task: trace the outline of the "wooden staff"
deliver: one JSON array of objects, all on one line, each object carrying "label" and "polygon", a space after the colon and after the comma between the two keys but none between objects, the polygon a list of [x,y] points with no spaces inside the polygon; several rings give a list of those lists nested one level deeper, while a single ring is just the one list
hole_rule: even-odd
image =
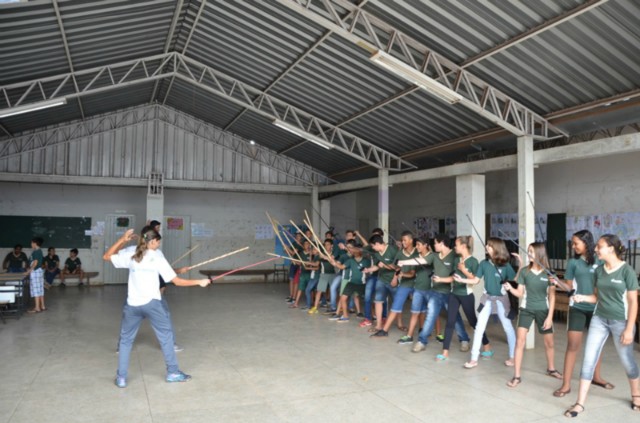
[{"label": "wooden staff", "polygon": [[[312,245],[314,244],[313,241],[312,241],[308,238],[305,233],[301,231],[293,221],[294,220],[290,220],[291,224],[296,228],[308,242]],[[312,233],[313,235],[313,232]]]},{"label": "wooden staff", "polygon": [[210,277],[210,281],[214,281],[223,277],[240,271],[251,267],[257,266],[261,264],[269,262],[277,259],[277,257],[276,257],[269,259],[245,266],[235,269],[232,270],[222,274],[215,277]]},{"label": "wooden staff", "polygon": [[309,265],[313,265],[315,263],[294,259],[290,257],[279,255],[272,253],[265,253],[268,255],[273,256],[277,258],[282,258],[287,259],[291,261],[296,262],[303,264]]},{"label": "wooden staff", "polygon": [[[292,242],[287,235],[287,233],[290,237],[292,235],[286,230],[284,228],[278,221],[274,219],[274,223],[275,223],[277,227],[279,227],[283,228],[282,231],[285,235],[284,239],[286,239],[290,247],[294,252],[297,257],[302,261],[302,257],[298,254],[298,250],[295,247]],[[300,244],[296,241],[296,243]]]},{"label": "wooden staff", "polygon": [[189,250],[184,254],[175,260],[170,264],[172,267],[181,260],[187,256],[192,252],[197,249],[200,245],[201,244],[197,244],[197,245]]},{"label": "wooden staff", "polygon": [[[272,219],[268,213],[269,212],[265,212],[271,224],[274,231],[281,243],[287,253],[290,257],[288,257],[292,259],[292,257],[287,250],[287,246],[280,235],[279,231],[275,223],[274,219]],[[290,244],[293,251],[300,261],[302,261],[300,256],[298,255],[297,250],[292,246],[294,245]]]},{"label": "wooden staff", "polygon": [[202,262],[192,266],[188,267],[187,270],[189,271],[195,268],[221,259],[232,255],[246,250],[249,249],[249,246],[242,248],[211,259]]},{"label": "wooden staff", "polygon": [[319,244],[319,248],[321,248],[327,256],[330,256],[329,252],[325,249],[324,244],[318,237],[313,228],[310,221],[309,216],[306,210],[304,212],[307,219],[307,221],[305,222],[308,226],[313,236]]}]

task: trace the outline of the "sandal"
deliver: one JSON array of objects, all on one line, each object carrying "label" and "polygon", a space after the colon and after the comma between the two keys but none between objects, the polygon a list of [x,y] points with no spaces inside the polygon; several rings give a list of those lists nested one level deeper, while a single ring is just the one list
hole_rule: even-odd
[{"label": "sandal", "polygon": [[294,304],[292,304],[287,307],[291,309],[298,308],[298,306]]},{"label": "sandal", "polygon": [[[580,413],[584,412],[585,409],[583,405],[578,403],[575,403],[571,408],[567,409],[564,414],[565,417],[573,417],[571,418],[577,417]],[[578,412],[575,409],[578,405],[582,410]]]},{"label": "sandal", "polygon": [[448,357],[443,355],[444,354],[438,354],[436,357],[436,361],[439,362],[447,361],[448,359]]},{"label": "sandal", "polygon": [[511,358],[507,360],[505,360],[504,365],[508,367],[513,367],[515,365],[514,361],[515,360]]},{"label": "sandal", "polygon": [[605,381],[606,382],[600,382],[592,381],[592,384],[600,387],[607,390],[611,390],[615,388],[615,385]]},{"label": "sandal", "polygon": [[470,361],[468,362],[467,362],[462,366],[466,369],[470,369],[474,368],[478,366],[478,362],[476,361]]},{"label": "sandal", "polygon": [[565,396],[571,392],[571,390],[570,389],[566,391],[562,391],[561,389],[556,389],[558,390],[554,391],[553,396],[558,397],[560,398]]},{"label": "sandal", "polygon": [[514,388],[518,386],[521,382],[521,377],[515,377],[515,376],[510,380],[512,381],[507,382],[507,386],[511,388]]},{"label": "sandal", "polygon": [[546,375],[557,379],[563,379],[563,377],[561,373],[557,370],[554,369],[554,370],[547,369],[546,371]]},{"label": "sandal", "polygon": [[399,326],[397,327],[398,329],[399,330],[403,332],[407,332],[408,330],[408,328],[403,326]]},{"label": "sandal", "polygon": [[634,411],[640,411],[640,404],[634,402],[634,398],[640,398],[640,396],[636,396],[632,395],[631,408]]}]

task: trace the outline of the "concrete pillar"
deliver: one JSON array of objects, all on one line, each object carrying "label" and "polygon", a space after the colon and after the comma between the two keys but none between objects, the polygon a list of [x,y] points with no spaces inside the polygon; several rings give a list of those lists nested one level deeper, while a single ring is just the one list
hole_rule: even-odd
[{"label": "concrete pillar", "polygon": [[324,200],[320,200],[320,205],[318,210],[320,211],[320,222],[321,234],[318,236],[324,236],[324,233],[330,229],[328,225],[332,225],[331,218],[331,199],[326,199]]},{"label": "concrete pillar", "polygon": [[320,232],[320,217],[318,213],[320,208],[319,201],[319,197],[318,186],[314,185],[312,188],[311,199],[311,203],[312,207],[309,212],[311,220],[311,224],[318,237],[322,239],[324,232]]},{"label": "concrete pillar", "polygon": [[387,243],[389,240],[389,178],[388,170],[379,169],[378,174],[378,227],[382,229],[385,235],[384,238]]},{"label": "concrete pillar", "polygon": [[[518,205],[518,242],[522,248],[526,251],[528,245],[535,241],[535,212],[528,196],[529,194],[534,202],[534,171],[533,138],[529,136],[518,137],[517,144]],[[533,324],[527,336],[526,345],[527,350],[535,347],[535,332]],[[523,263],[527,263],[526,253],[520,251]]]},{"label": "concrete pillar", "polygon": [[[486,232],[485,217],[486,213],[485,194],[485,175],[470,174],[456,177],[456,222],[458,235],[469,235],[473,236],[473,250],[472,255],[479,261],[485,260],[485,251],[482,243],[487,241],[485,236]],[[474,295],[477,303],[483,292],[482,284],[478,284],[474,286]]]},{"label": "concrete pillar", "polygon": [[[164,209],[164,196],[161,194],[148,194],[147,197],[146,217],[147,221],[156,220],[163,223]],[[160,227],[162,229],[164,225]]]}]

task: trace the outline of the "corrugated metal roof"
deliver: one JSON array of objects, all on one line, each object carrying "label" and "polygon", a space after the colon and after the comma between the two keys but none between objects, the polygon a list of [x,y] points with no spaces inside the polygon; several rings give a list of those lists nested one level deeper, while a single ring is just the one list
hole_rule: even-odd
[{"label": "corrugated metal roof", "polygon": [[[421,91],[411,91],[404,81],[371,63],[366,51],[275,1],[207,1],[196,23],[203,0],[142,0],[132,1],[59,0],[60,12],[74,68],[79,70],[163,53],[177,6],[177,24],[168,45],[170,51],[176,51],[261,90],[269,89],[271,95],[348,131],[387,150],[399,155],[494,127],[493,123],[458,105],[450,106]],[[640,2],[632,0],[611,0],[554,27],[552,20],[592,3],[586,0],[558,0],[491,2],[437,2],[422,0],[365,2],[363,9],[431,48],[435,52],[461,65],[503,43],[517,39],[533,29],[550,25],[539,33],[468,66],[467,70],[540,114],[549,113],[640,88]],[[362,162],[334,150],[326,151],[309,143],[289,150],[302,140],[277,128],[269,120],[251,111],[239,116],[244,108],[177,78],[168,93],[169,79],[157,82],[153,81],[82,97],[83,110],[87,116],[167,98],[166,104],[225,129],[232,122],[229,130],[329,173],[360,167]],[[0,5],[0,85],[66,73],[69,69],[59,25],[51,1],[34,1],[26,3]],[[0,119],[6,129],[17,132],[81,118],[78,101],[72,98],[66,106]],[[429,155],[412,160],[421,168],[464,159],[477,150],[462,147],[458,150]],[[608,115],[606,122],[612,125],[630,119],[623,113]],[[573,132],[588,129],[588,122],[562,124]],[[23,93],[17,90],[7,93],[13,102]],[[25,101],[37,101],[38,92],[32,92]],[[504,143],[495,141],[493,148],[502,148]],[[44,84],[45,92],[51,92],[51,85]],[[492,148],[490,141],[482,148]]]}]

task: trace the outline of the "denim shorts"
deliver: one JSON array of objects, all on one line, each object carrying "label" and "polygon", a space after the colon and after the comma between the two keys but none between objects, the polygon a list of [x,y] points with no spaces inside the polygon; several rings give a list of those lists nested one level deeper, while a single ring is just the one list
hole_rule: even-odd
[{"label": "denim shorts", "polygon": [[379,278],[376,285],[375,302],[380,304],[386,300],[388,296],[395,297],[396,292],[398,287],[391,287],[391,285],[382,281]]},{"label": "denim shorts", "polygon": [[409,296],[414,290],[412,287],[405,287],[399,286],[397,289],[395,294],[393,298],[393,302],[391,307],[391,311],[397,313],[402,313],[404,304]]},{"label": "denim shorts", "polygon": [[423,313],[427,311],[427,307],[428,301],[431,295],[432,291],[428,290],[422,290],[414,289],[413,294],[411,309],[411,313],[417,314],[419,313]]}]

